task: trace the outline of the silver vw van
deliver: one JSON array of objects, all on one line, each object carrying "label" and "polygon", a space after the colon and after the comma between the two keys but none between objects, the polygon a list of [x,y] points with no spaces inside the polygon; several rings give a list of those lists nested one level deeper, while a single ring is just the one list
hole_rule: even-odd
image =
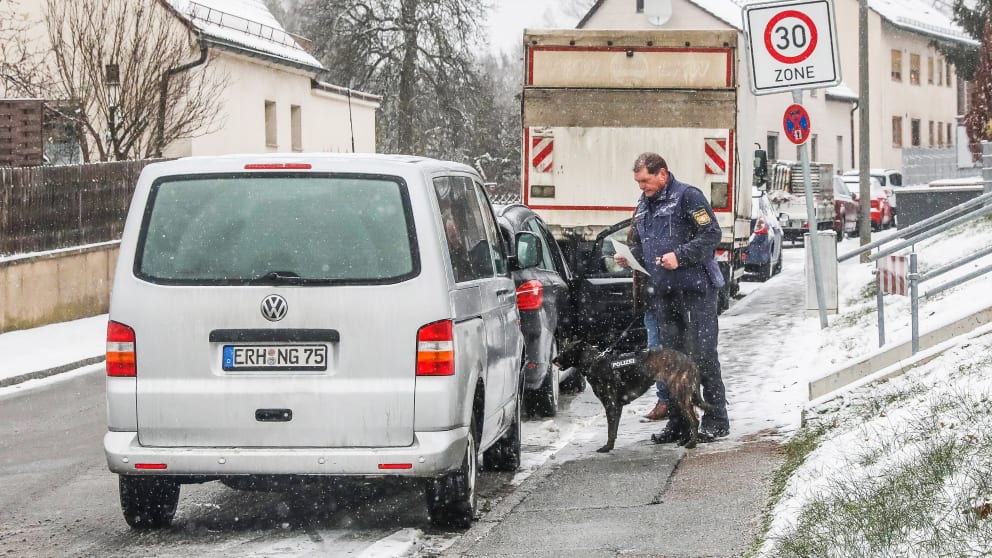
[{"label": "silver vw van", "polygon": [[120,501],[126,521],[134,527],[162,527],[172,522],[183,483],[219,480],[233,487],[250,487],[259,476],[303,478],[402,476],[425,480],[428,513],[435,525],[468,527],[476,511],[475,484],[480,466],[511,471],[520,465],[522,341],[510,269],[534,266],[541,256],[537,237],[518,235],[513,259],[501,238],[479,176],[468,166],[412,156],[279,154],[189,158],[148,165],[140,176],[123,233],[112,293],[107,340],[108,432],[103,440],[109,469],[120,476]]}]

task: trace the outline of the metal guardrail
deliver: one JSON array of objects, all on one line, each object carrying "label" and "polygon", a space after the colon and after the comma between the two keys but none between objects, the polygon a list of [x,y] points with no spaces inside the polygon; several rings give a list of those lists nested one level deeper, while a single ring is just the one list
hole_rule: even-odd
[{"label": "metal guardrail", "polygon": [[[910,248],[908,272],[906,276],[909,286],[911,304],[912,354],[919,352],[919,317],[920,283],[932,280],[971,262],[992,254],[992,247],[988,247],[921,274],[918,269],[918,255],[915,251],[915,245],[921,241],[937,236],[956,226],[968,223],[986,215],[992,214],[992,142],[983,142],[983,167],[984,193],[980,196],[899,231],[899,234],[869,243],[838,256],[836,261],[841,262],[868,253],[868,260],[876,262],[906,248]],[[976,278],[992,272],[992,263],[961,276],[927,289],[921,297],[928,298]],[[880,348],[885,343],[883,290],[880,284],[877,295],[878,336]],[[876,268],[876,276],[880,271]]]}]

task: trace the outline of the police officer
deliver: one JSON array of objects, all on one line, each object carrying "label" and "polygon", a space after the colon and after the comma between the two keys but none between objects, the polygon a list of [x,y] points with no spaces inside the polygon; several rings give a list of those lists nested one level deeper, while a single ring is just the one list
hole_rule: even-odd
[{"label": "police officer", "polygon": [[[666,161],[659,154],[647,152],[638,156],[633,166],[634,178],[642,191],[632,224],[631,251],[650,273],[648,278],[649,298],[646,311],[653,312],[659,325],[663,346],[687,353],[699,367],[703,400],[717,408],[716,412],[703,414],[699,437],[709,440],[729,435],[729,420],[726,409],[726,398],[717,351],[718,331],[717,304],[719,290],[724,284],[723,276],[714,258],[714,252],[721,239],[721,231],[709,202],[698,188],[678,181],[668,169]],[[680,439],[687,426],[681,416],[674,414],[661,432],[651,436],[654,443],[669,443]],[[628,266],[626,259],[616,255],[617,264]]]}]

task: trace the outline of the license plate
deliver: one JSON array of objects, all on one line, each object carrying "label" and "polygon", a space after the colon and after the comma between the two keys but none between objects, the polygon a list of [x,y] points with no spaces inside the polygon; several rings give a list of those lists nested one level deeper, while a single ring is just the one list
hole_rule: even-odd
[{"label": "license plate", "polygon": [[327,370],[327,345],[224,345],[223,350],[222,368],[226,371],[281,371],[286,370],[323,371]]}]

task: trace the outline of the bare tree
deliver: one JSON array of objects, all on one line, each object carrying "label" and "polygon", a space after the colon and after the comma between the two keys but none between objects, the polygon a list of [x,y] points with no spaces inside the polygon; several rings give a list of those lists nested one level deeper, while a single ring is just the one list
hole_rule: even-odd
[{"label": "bare tree", "polygon": [[31,22],[20,8],[19,0],[0,0],[0,97],[40,97],[45,88],[44,77],[44,53],[34,44],[26,38],[29,28],[38,22]]},{"label": "bare tree", "polygon": [[454,157],[460,149],[455,139],[465,133],[464,124],[481,87],[474,55],[485,46],[482,29],[489,3],[478,0],[305,0],[301,7],[301,31],[314,39],[316,53],[330,70],[332,79],[342,84],[375,92],[384,96],[379,122],[379,150],[439,154]]},{"label": "bare tree", "polygon": [[[196,41],[192,32],[163,0],[47,0],[45,17],[52,49],[53,95],[78,110],[64,115],[76,124],[82,146],[84,160],[120,160],[153,156],[172,141],[211,131],[219,106],[219,94],[227,80],[211,68],[210,64],[179,73],[168,71],[195,59]],[[168,80],[165,115],[160,137],[156,130],[159,123],[159,104],[163,78]]]}]

